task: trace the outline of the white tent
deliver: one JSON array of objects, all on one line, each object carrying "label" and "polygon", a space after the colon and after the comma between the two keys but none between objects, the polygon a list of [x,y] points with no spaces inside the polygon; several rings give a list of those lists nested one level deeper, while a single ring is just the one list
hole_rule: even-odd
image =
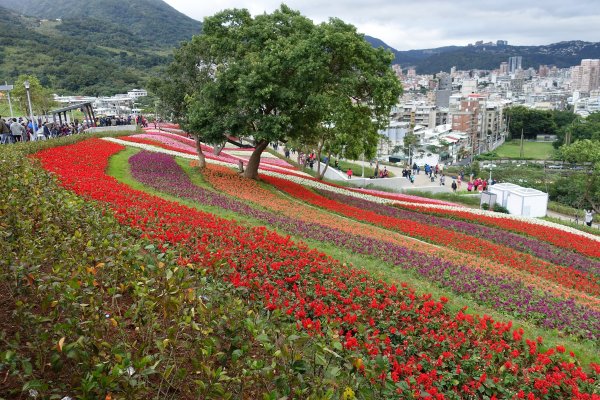
[{"label": "white tent", "polygon": [[489,187],[489,191],[497,195],[497,203],[507,208],[510,214],[531,217],[542,217],[546,216],[548,201],[548,194],[532,188],[526,188],[510,183],[500,183]]}]

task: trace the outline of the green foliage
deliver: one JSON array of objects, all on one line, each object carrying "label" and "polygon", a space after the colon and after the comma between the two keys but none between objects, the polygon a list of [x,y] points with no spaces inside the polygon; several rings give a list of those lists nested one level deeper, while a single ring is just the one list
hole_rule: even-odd
[{"label": "green foliage", "polygon": [[[3,12],[3,16],[0,20],[0,75],[11,84],[21,75],[35,75],[43,86],[50,88],[56,93],[75,93],[83,95],[110,95],[143,86],[145,80],[157,72],[157,66],[168,62],[170,50],[166,47],[159,47],[137,39],[132,35],[125,35],[120,31],[112,32],[111,24],[104,25],[105,16],[99,24],[92,21],[91,27],[70,21],[55,23],[56,27],[49,30],[41,29],[47,22],[40,22],[36,19],[22,17],[0,8]],[[106,32],[96,33],[94,26],[106,27]],[[111,43],[112,36],[129,39],[123,40]],[[167,28],[168,24],[159,23],[155,25]],[[62,31],[61,27],[68,23],[70,27]]]},{"label": "green foliage", "polygon": [[506,109],[505,114],[510,120],[510,134],[513,139],[520,139],[522,130],[525,139],[535,139],[537,135],[556,135],[558,130],[557,124],[554,119],[554,114],[549,111],[530,109],[523,106],[514,106]]},{"label": "green foliage", "polygon": [[[58,29],[63,32],[72,32],[76,35],[83,31],[99,32],[103,34],[107,34],[118,43],[128,37],[131,44],[139,43],[146,44],[153,43],[160,46],[173,46],[184,40],[188,40],[191,36],[200,32],[201,26],[200,22],[194,20],[177,11],[164,2],[156,0],[98,0],[83,4],[76,0],[55,0],[51,2],[44,0],[3,0],[2,5],[16,12],[41,18],[62,18],[64,23]],[[93,36],[88,40],[94,40],[98,38]],[[86,29],[89,23],[90,30]]]},{"label": "green foliage", "polygon": [[554,147],[558,148],[567,142],[572,143],[578,140],[591,139],[589,140],[600,141],[600,112],[594,112],[585,118],[579,117],[575,118],[568,123],[562,126],[558,133],[558,140],[554,143]]},{"label": "green foliage", "polygon": [[442,200],[462,204],[469,206],[480,206],[480,195],[457,193],[448,193],[444,192],[438,193],[434,193],[426,191],[414,190],[410,189],[405,192],[408,194],[428,198]]},{"label": "green foliage", "polygon": [[[11,101],[12,99],[23,109],[28,109],[27,91],[24,85],[24,81],[28,81],[30,86],[29,93],[34,115],[47,114],[57,103],[54,101],[52,92],[47,88],[43,87],[37,77],[30,75],[20,75],[14,83],[14,88],[11,92]],[[32,114],[29,111],[27,115]]]},{"label": "green foliage", "polygon": [[335,153],[343,152],[348,158],[356,158],[362,154],[368,157],[373,156],[379,137],[376,130],[387,123],[389,111],[401,92],[401,86],[390,68],[392,55],[381,49],[373,49],[353,27],[337,19],[319,25],[283,5],[273,13],[252,17],[248,10],[226,10],[204,20],[203,33],[184,45],[178,50],[165,83],[155,82],[152,87],[176,115],[182,117],[185,127],[192,132],[201,132],[202,140],[209,143],[223,142],[225,134],[241,137],[252,137],[256,143],[256,149],[245,171],[246,177],[255,177],[258,157],[270,141],[293,141],[299,147],[308,146]]},{"label": "green foliage", "polygon": [[228,266],[178,265],[178,248],[160,249],[140,238],[140,233],[118,222],[110,213],[60,187],[54,179],[25,155],[51,146],[76,142],[87,137],[76,136],[58,140],[1,147],[0,171],[4,177],[0,184],[0,289],[4,295],[1,305],[3,320],[0,324],[0,372],[3,377],[0,387],[5,398],[29,397],[99,399],[110,395],[114,398],[210,399],[259,398],[338,398],[346,386],[368,397],[374,396],[368,378],[376,373],[367,369],[364,378],[352,364],[354,353],[343,349],[334,324],[320,338],[298,331],[292,319],[279,311],[272,313],[244,301],[245,289],[233,287],[224,277],[228,272]]},{"label": "green foliage", "polygon": [[507,61],[509,57],[516,55],[523,55],[523,68],[533,67],[537,69],[539,65],[555,65],[561,69],[580,64],[581,59],[588,58],[600,58],[600,46],[596,43],[577,41],[565,41],[548,45],[534,46],[449,46],[432,49],[401,51],[394,51],[396,58],[396,64],[416,66],[417,72],[421,74],[434,74],[440,71],[448,71],[454,66],[461,70],[481,69],[486,70],[494,70],[502,62]]},{"label": "green foliage", "polygon": [[600,212],[600,140],[583,139],[576,142],[570,145],[565,145],[561,147],[560,152],[564,160],[573,163],[589,165],[589,171],[581,174],[577,174],[577,177],[572,179],[577,186],[576,193],[583,198],[584,202],[583,206],[593,208],[596,212]]}]

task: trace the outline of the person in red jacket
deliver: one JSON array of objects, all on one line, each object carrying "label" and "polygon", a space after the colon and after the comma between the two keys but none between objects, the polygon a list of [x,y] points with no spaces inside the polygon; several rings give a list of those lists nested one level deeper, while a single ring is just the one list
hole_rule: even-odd
[{"label": "person in red jacket", "polygon": [[350,167],[347,171],[347,174],[349,181],[352,177],[353,172],[351,168]]}]

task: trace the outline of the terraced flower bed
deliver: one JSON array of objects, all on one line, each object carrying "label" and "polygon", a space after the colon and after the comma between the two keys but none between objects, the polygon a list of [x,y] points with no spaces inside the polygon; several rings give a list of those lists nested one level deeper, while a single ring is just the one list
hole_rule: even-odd
[{"label": "terraced flower bed", "polygon": [[[225,158],[212,158],[205,172],[183,170],[173,156],[193,158],[194,149],[181,139],[164,136],[159,140],[140,137],[117,143],[96,139],[38,151],[32,161],[15,156],[10,161],[24,163],[25,182],[16,171],[8,176],[2,196],[19,215],[5,223],[7,260],[3,264],[2,284],[11,298],[1,304],[11,309],[6,323],[0,327],[7,350],[0,350],[0,372],[5,378],[0,390],[13,397],[160,398],[510,398],[600,398],[600,365],[579,362],[582,349],[597,351],[600,327],[597,237],[507,217],[510,233],[490,214],[473,214],[453,206],[382,193],[353,190],[328,185],[272,165],[263,168],[262,182],[242,180],[234,171],[236,164]],[[387,275],[385,280],[320,250],[319,244],[376,264],[437,287],[449,295],[435,297]],[[124,150],[124,144],[141,149],[122,166],[141,192],[107,175],[110,159]],[[504,322],[451,307],[455,295],[501,316]],[[26,199],[24,183],[28,192],[43,196],[45,206],[15,207]],[[548,230],[581,243],[565,250]],[[53,179],[34,165],[39,161],[65,189],[56,187]],[[551,346],[530,331],[552,334]],[[204,181],[203,187],[196,185],[188,173]],[[526,327],[514,327],[512,316]],[[66,207],[56,205],[58,193]],[[556,343],[556,331],[566,342]]]}]

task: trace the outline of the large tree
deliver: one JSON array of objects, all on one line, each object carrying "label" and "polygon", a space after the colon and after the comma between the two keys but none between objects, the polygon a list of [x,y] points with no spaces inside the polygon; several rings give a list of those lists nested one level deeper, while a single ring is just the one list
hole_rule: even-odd
[{"label": "large tree", "polygon": [[564,160],[574,163],[583,164],[587,166],[583,174],[572,175],[572,179],[579,183],[579,194],[584,201],[589,207],[594,209],[596,212],[600,212],[600,141],[585,139],[579,140],[570,145],[565,145],[561,147],[561,154]]},{"label": "large tree", "polygon": [[522,131],[525,139],[535,139],[537,135],[553,135],[557,134],[557,125],[553,118],[553,114],[549,111],[532,109],[522,106],[514,106],[506,109],[505,114],[509,119],[510,123],[509,127],[511,136],[514,139],[520,139]]},{"label": "large tree", "polygon": [[[19,105],[22,110],[27,110],[27,118],[31,115],[47,115],[57,104],[50,89],[43,87],[38,78],[32,75],[20,75],[14,84],[14,88],[11,92],[11,96]],[[25,81],[28,81],[30,86],[29,91],[31,103],[33,110],[29,110],[27,95],[27,91],[24,84]]]},{"label": "large tree", "polygon": [[576,142],[577,140],[592,139],[590,140],[600,141],[600,112],[595,112],[585,117],[576,116],[569,124],[562,126],[558,134],[558,140],[553,143],[554,147],[558,148],[564,144],[570,144]]},{"label": "large tree", "polygon": [[377,143],[375,130],[385,124],[391,107],[401,93],[401,87],[390,68],[392,53],[371,47],[354,27],[336,19],[319,25],[283,5],[275,12],[252,17],[247,10],[226,10],[204,20],[202,34],[193,38],[190,44],[184,46],[180,59],[187,63],[183,73],[193,76],[192,85],[184,90],[184,104],[179,100],[185,110],[188,127],[204,141],[211,143],[223,141],[226,135],[254,139],[255,148],[243,175],[249,178],[257,178],[261,154],[271,141],[299,141],[333,149],[341,134],[350,137],[346,147],[359,154],[373,152]]}]

